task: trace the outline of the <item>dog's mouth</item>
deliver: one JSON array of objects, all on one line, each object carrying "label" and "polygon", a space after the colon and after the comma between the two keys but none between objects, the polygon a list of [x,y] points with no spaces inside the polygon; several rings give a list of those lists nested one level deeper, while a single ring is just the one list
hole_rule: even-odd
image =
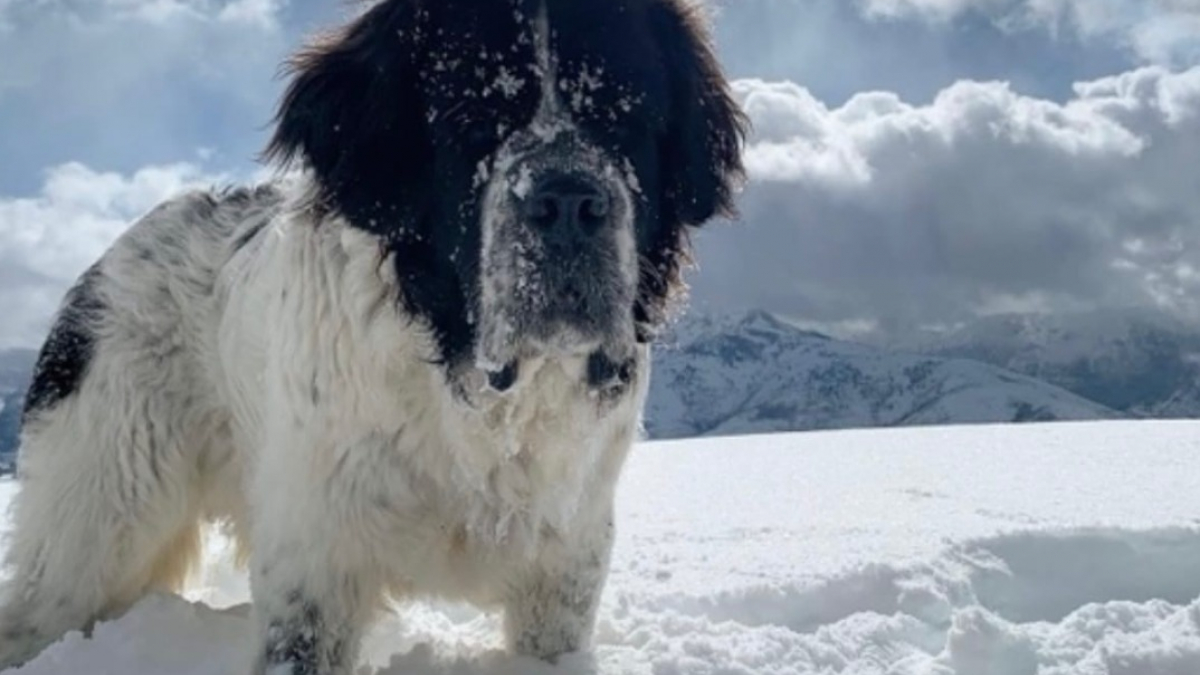
[{"label": "dog's mouth", "polygon": [[[603,350],[596,350],[587,355],[583,375],[583,383],[592,395],[608,398],[620,397],[633,382],[636,372],[636,360],[632,357],[614,358]],[[514,390],[521,376],[521,359],[515,358],[497,369],[484,370],[486,378],[486,389],[495,394],[507,394]]]}]

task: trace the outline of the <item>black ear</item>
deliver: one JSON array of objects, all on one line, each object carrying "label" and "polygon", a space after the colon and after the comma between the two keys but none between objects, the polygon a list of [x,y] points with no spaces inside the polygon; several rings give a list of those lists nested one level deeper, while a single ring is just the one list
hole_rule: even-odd
[{"label": "black ear", "polygon": [[701,8],[690,0],[660,0],[655,8],[655,22],[671,88],[671,111],[662,147],[664,203],[669,218],[686,225],[699,225],[717,215],[732,216],[734,212],[734,194],[744,177],[741,151],[748,124],[746,117],[732,97],[728,83],[717,61]]},{"label": "black ear", "polygon": [[[373,222],[394,218],[397,210],[404,208],[404,191],[418,192],[417,181],[429,150],[417,96],[415,59],[417,34],[415,3],[410,0],[395,0],[379,3],[343,29],[318,40],[296,54],[286,65],[292,79],[284,94],[276,116],[276,128],[263,156],[284,165],[300,159],[316,174],[318,204],[341,211],[359,226],[370,229]],[[395,195],[390,204],[379,203],[379,195]]]}]

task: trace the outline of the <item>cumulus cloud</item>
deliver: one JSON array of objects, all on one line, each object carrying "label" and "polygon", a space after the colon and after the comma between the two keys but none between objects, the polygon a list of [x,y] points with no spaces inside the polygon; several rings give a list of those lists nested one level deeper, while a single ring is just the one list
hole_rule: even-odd
[{"label": "cumulus cloud", "polygon": [[83,270],[98,258],[128,225],[163,199],[191,187],[204,187],[226,181],[226,176],[209,174],[196,165],[186,163],[146,167],[128,175],[97,171],[75,162],[49,169],[39,195],[25,198],[0,198],[0,306],[5,320],[0,323],[0,348],[36,345],[44,335],[50,318],[66,289]]},{"label": "cumulus cloud", "polygon": [[1063,104],[1019,95],[1004,83],[959,82],[945,89],[929,105],[913,105],[885,92],[863,93],[832,109],[795,84],[742,79],[735,90],[756,126],[745,157],[753,180],[742,200],[742,223],[709,228],[699,239],[701,271],[694,279],[697,300],[719,308],[765,306],[820,325],[896,329],[956,321],[985,313],[1155,305],[1184,316],[1200,317],[1200,213],[1195,168],[1200,152],[1200,67],[1180,72],[1153,67],[1075,85],[1075,97]]},{"label": "cumulus cloud", "polygon": [[982,14],[1009,28],[1042,27],[1054,33],[1070,32],[1086,38],[1106,38],[1119,40],[1142,58],[1153,63],[1183,65],[1200,64],[1200,2],[1194,0],[861,0],[861,7],[868,16],[890,18],[917,17],[946,23],[968,13]]}]

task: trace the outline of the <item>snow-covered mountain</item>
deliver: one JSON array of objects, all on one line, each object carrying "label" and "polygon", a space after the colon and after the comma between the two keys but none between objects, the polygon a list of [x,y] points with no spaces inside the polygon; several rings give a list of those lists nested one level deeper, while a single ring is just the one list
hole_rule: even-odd
[{"label": "snow-covered mountain", "polygon": [[[973,361],[898,353],[838,340],[796,328],[763,312],[752,312],[741,318],[689,316],[676,325],[666,344],[656,350],[650,396],[646,410],[646,429],[651,438],[675,438],[705,435],[928,424],[1110,419],[1121,413],[1032,378]],[[0,471],[9,463],[15,450],[20,401],[35,355],[31,350],[0,352]]]},{"label": "snow-covered mountain", "polygon": [[1110,310],[1072,314],[1002,315],[983,318],[940,335],[927,335],[914,339],[910,346],[915,350],[933,355],[971,358],[1041,379],[1107,406],[1139,416],[1161,418],[1200,417],[1200,326],[1190,325],[1154,310]]},{"label": "snow-covered mountain", "polygon": [[978,362],[891,352],[870,346],[841,341],[797,328],[763,312],[753,312],[740,319],[705,316],[686,317],[677,325],[666,345],[656,351],[646,416],[647,431],[652,438],[843,428],[958,423],[1105,419],[1122,416],[1116,411],[1035,379]]},{"label": "snow-covered mountain", "polygon": [[15,349],[0,351],[0,473],[9,472],[13,466],[17,447],[17,437],[23,398],[37,353],[31,350]]},{"label": "snow-covered mountain", "polygon": [[[466,606],[414,603],[384,616],[364,643],[362,675],[1036,675],[1194,675],[1200,672],[1200,538],[1196,446],[1200,422],[1129,421],[779,434],[641,444],[632,454],[617,493],[616,543],[591,653],[566,655],[555,666],[509,655],[500,649],[500,618]],[[163,595],[147,598],[118,620],[98,623],[88,637],[75,631],[11,675],[221,675],[245,672],[254,637],[245,573],[232,567],[228,543],[215,537],[207,548],[206,566],[184,598]],[[14,485],[0,480],[0,512],[5,512]]]}]

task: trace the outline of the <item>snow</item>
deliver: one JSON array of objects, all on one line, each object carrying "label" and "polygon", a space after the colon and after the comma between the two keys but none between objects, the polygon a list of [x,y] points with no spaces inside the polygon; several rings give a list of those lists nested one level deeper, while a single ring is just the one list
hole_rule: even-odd
[{"label": "snow", "polygon": [[[618,495],[618,541],[593,651],[547,665],[507,655],[499,648],[498,618],[458,605],[413,605],[384,620],[366,641],[364,674],[395,675],[785,675],[804,673],[920,675],[1193,675],[1200,672],[1200,511],[1200,422],[1121,421],[1012,426],[940,427],[734,437],[642,444],[633,454]],[[185,599],[160,595],[144,600],[121,619],[97,626],[93,639],[71,634],[15,673],[23,675],[64,673],[202,675],[244,672],[252,634],[244,577],[229,566],[227,542],[217,537],[209,544],[210,567]],[[0,483],[0,501],[8,501],[15,486]]]}]

